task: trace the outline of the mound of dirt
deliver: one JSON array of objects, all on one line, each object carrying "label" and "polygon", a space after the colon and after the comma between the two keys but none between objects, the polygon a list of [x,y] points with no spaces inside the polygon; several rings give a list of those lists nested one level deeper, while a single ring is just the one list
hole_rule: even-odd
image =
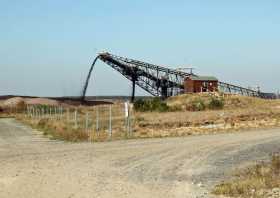
[{"label": "mound of dirt", "polygon": [[231,94],[224,94],[216,92],[214,93],[200,93],[186,94],[180,95],[173,97],[168,98],[167,101],[168,106],[172,107],[176,107],[180,109],[182,109],[193,101],[199,100],[206,104],[210,101],[212,97],[218,98],[223,100],[225,109],[247,108],[263,108],[267,106],[278,106],[276,105],[280,103],[280,100],[267,100],[259,98],[243,96]]},{"label": "mound of dirt", "polygon": [[16,97],[8,99],[3,102],[1,107],[3,108],[1,109],[16,108],[23,108],[25,106],[25,102],[24,98],[19,97]]},{"label": "mound of dirt", "polygon": [[1,101],[0,106],[0,112],[1,110],[14,109],[20,109],[25,107],[25,105],[42,105],[57,106],[61,103],[55,100],[44,98],[28,98],[16,97],[5,100]]},{"label": "mound of dirt", "polygon": [[50,99],[44,98],[28,98],[30,99],[25,99],[26,104],[29,105],[47,105],[56,106],[60,104],[58,101]]},{"label": "mound of dirt", "polygon": [[210,97],[216,96],[216,93],[193,93],[191,94],[184,94],[168,98],[167,101],[168,106],[172,107],[176,107],[180,109],[185,109],[185,105],[186,106],[194,101],[199,99],[200,100],[206,103],[212,98]]}]

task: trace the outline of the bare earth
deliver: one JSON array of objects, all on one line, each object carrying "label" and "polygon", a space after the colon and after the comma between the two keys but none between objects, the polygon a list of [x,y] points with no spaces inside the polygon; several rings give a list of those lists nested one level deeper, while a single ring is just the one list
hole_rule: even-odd
[{"label": "bare earth", "polygon": [[179,198],[206,197],[211,197],[207,192],[218,182],[226,178],[236,168],[244,166],[257,160],[262,160],[267,158],[271,152],[280,150],[280,129],[239,133],[200,136],[181,138],[148,139],[120,141],[101,143],[68,143],[48,140],[42,136],[40,132],[35,131],[28,127],[24,126],[13,119],[0,119],[0,197],[6,198],[89,198],[110,198],[114,197],[127,198],[168,198],[175,197]]}]

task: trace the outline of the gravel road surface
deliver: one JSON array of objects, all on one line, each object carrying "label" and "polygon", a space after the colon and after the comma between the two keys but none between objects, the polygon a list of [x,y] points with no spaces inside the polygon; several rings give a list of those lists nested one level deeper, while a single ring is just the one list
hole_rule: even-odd
[{"label": "gravel road surface", "polygon": [[146,139],[109,142],[103,143],[68,143],[46,139],[41,133],[23,125],[14,119],[0,119],[0,197],[7,198],[113,198],[184,198],[213,197],[207,192],[217,183],[228,177],[234,169],[245,166],[258,160],[265,160],[271,152],[280,150],[280,129],[224,134],[196,136],[180,138]]}]

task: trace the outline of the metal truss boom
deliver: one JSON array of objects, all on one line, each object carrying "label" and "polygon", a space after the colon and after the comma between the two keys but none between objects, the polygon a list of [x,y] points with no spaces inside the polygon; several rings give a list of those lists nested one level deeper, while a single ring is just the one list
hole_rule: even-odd
[{"label": "metal truss boom", "polygon": [[[188,76],[198,76],[192,73],[189,73],[174,69],[172,69],[140,61],[126,58],[118,56],[105,52],[106,53],[100,53],[96,58],[90,69],[88,77],[82,93],[82,100],[84,100],[90,76],[95,63],[99,59],[120,73],[125,77],[131,81],[133,86],[132,93],[132,98],[134,98],[135,90],[135,85],[137,85],[149,93],[154,96],[165,98],[172,96],[177,95],[184,92],[184,79]],[[265,98],[269,98],[271,99],[277,96],[274,94],[262,93],[262,92],[249,89],[223,82],[219,82],[219,91],[227,93],[232,93],[249,96]]]}]

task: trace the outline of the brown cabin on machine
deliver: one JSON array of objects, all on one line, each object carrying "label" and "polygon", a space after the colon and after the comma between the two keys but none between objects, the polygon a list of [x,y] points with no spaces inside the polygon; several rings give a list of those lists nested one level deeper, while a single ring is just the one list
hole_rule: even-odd
[{"label": "brown cabin on machine", "polygon": [[218,91],[218,80],[216,77],[208,76],[189,76],[185,78],[184,83],[184,92],[186,93],[190,93],[207,92],[213,92]]}]

